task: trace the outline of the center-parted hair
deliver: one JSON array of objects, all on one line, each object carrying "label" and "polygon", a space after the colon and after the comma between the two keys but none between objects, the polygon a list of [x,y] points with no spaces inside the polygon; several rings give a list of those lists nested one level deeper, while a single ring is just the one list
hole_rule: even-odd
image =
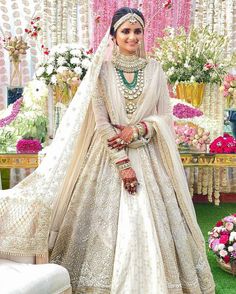
[{"label": "center-parted hair", "polygon": [[129,13],[134,13],[141,17],[144,23],[145,23],[144,17],[142,13],[138,9],[126,7],[122,7],[116,11],[115,12],[112,19],[110,31],[110,35],[115,37],[116,35],[116,31],[114,30],[114,26],[117,21],[122,17]]}]

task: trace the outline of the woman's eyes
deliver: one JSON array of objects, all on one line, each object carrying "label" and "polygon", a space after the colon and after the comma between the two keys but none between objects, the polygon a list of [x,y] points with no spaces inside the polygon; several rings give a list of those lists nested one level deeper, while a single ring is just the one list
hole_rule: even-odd
[{"label": "woman's eyes", "polygon": [[[129,29],[126,29],[122,30],[122,33],[127,34],[131,33],[130,32],[130,30]],[[139,29],[138,29],[133,32],[136,34],[140,34],[143,32]]]}]

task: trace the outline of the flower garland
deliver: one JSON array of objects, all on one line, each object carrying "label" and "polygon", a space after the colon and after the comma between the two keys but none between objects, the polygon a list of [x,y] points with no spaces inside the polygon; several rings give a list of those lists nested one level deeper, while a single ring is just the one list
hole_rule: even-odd
[{"label": "flower garland", "polygon": [[17,116],[20,110],[22,104],[23,98],[20,98],[16,100],[13,104],[12,109],[10,115],[7,116],[1,119],[0,120],[0,127],[4,127],[9,124],[16,119]]},{"label": "flower garland", "polygon": [[63,0],[62,11],[62,26],[61,41],[62,43],[66,43],[67,41],[67,28],[68,12],[68,2],[67,0]]},{"label": "flower garland", "polygon": [[72,42],[76,42],[78,41],[77,32],[77,1],[75,0],[72,3],[72,23],[71,21],[72,27]]},{"label": "flower garland", "polygon": [[213,200],[212,201],[213,187],[213,169],[211,166],[208,170],[208,190],[207,192],[208,196],[208,200],[211,204]]},{"label": "flower garland", "polygon": [[229,41],[226,47],[226,52],[229,57],[233,53],[234,47],[233,45],[236,41],[236,37],[234,33],[234,15],[236,12],[236,6],[234,5],[234,1],[226,1],[212,0],[208,1],[196,0],[196,2],[193,13],[194,14],[193,21],[195,27],[203,27],[208,25],[213,31],[217,32],[226,36]]},{"label": "flower garland", "polygon": [[51,27],[52,37],[52,46],[58,45],[57,44],[57,13],[58,9],[57,0],[52,0],[52,23]]}]

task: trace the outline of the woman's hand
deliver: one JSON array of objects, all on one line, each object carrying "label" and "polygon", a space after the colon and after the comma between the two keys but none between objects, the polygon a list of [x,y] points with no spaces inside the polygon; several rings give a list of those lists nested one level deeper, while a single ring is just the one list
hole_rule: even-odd
[{"label": "woman's hand", "polygon": [[125,169],[120,171],[120,175],[122,180],[124,184],[125,189],[129,192],[129,193],[134,195],[137,191],[138,182],[135,171],[130,167],[130,168]]},{"label": "woman's hand", "polygon": [[120,130],[120,133],[116,135],[109,139],[108,140],[108,146],[112,148],[113,149],[115,148],[119,150],[124,148],[134,140],[134,127],[130,126],[114,125],[112,125],[116,128]]}]

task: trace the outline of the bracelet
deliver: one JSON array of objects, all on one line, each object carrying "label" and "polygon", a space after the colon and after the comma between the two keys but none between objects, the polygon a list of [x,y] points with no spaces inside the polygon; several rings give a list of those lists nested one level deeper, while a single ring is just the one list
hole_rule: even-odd
[{"label": "bracelet", "polygon": [[133,141],[134,141],[138,140],[139,136],[139,134],[138,130],[136,126],[132,126],[133,134]]},{"label": "bracelet", "polygon": [[127,159],[123,159],[121,160],[116,162],[117,165],[119,165],[123,163],[126,163],[130,161],[129,158],[125,158]]},{"label": "bracelet", "polygon": [[117,166],[120,172],[121,171],[127,169],[131,167],[131,163],[129,162],[126,163],[118,165]]},{"label": "bracelet", "polygon": [[138,130],[139,134],[139,137],[143,137],[145,135],[145,131],[144,126],[140,123],[139,122],[136,126]]},{"label": "bracelet", "polygon": [[145,134],[143,135],[147,135],[148,133],[148,129],[147,124],[143,121],[142,121],[139,123],[143,125],[145,130]]}]

